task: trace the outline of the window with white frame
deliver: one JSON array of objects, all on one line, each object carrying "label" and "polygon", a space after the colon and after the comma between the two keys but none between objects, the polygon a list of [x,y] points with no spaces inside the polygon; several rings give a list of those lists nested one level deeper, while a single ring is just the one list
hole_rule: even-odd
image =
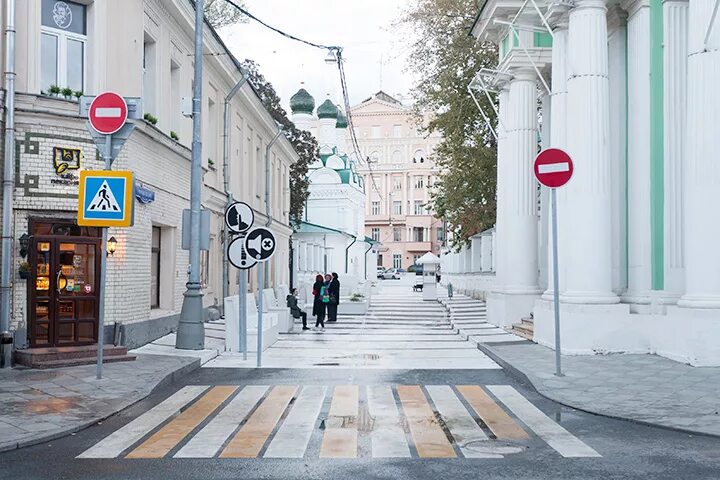
[{"label": "window with white frame", "polygon": [[402,241],[402,229],[399,227],[394,227],[393,230],[393,240],[394,242],[398,242]]},{"label": "window with white frame", "polygon": [[55,0],[43,0],[41,14],[41,90],[48,93],[51,87],[68,88],[75,92],[83,92],[85,86],[86,64],[87,23],[86,18],[86,6],[67,0],[63,1]]},{"label": "window with white frame", "polygon": [[397,269],[401,268],[402,258],[402,254],[400,253],[394,253],[393,256],[393,268],[397,268]]},{"label": "window with white frame", "polygon": [[377,227],[373,227],[371,230],[371,238],[375,241],[379,241],[380,239],[380,228]]},{"label": "window with white frame", "polygon": [[381,136],[381,126],[376,125],[371,127],[371,134],[372,138],[380,138]]},{"label": "window with white frame", "polygon": [[402,180],[399,178],[394,178],[393,181],[394,182],[393,185],[394,190],[398,191],[402,189]]},{"label": "window with white frame", "polygon": [[426,212],[424,206],[423,201],[419,200],[415,200],[414,203],[414,214],[417,215],[424,215]]},{"label": "window with white frame", "polygon": [[402,202],[400,201],[393,201],[393,214],[396,215],[402,215]]},{"label": "window with white frame", "polygon": [[380,215],[380,202],[378,201],[372,201],[371,204],[371,214],[374,215]]},{"label": "window with white frame", "polygon": [[423,189],[424,187],[424,177],[422,176],[416,176],[414,177],[415,187],[417,189]]},{"label": "window with white frame", "polygon": [[402,125],[393,125],[393,137],[398,138],[402,137]]},{"label": "window with white frame", "polygon": [[413,237],[413,241],[416,242],[423,242],[425,241],[424,234],[424,228],[422,227],[413,227],[412,231]]},{"label": "window with white frame", "polygon": [[413,256],[413,264],[417,264],[417,262],[421,257],[421,255],[416,254],[414,255]]}]

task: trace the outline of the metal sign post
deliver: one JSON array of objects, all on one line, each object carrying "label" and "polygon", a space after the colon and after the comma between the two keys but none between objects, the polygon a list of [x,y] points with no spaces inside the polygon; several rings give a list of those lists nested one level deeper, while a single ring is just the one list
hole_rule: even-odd
[{"label": "metal sign post", "polygon": [[561,365],[560,305],[559,298],[558,245],[557,218],[557,207],[556,190],[567,183],[571,179],[573,172],[573,162],[567,153],[559,149],[552,148],[541,151],[536,158],[534,164],[534,170],[535,176],[539,183],[551,189],[551,206],[552,212],[551,217],[553,264],[553,294],[555,337],[555,350],[556,376],[563,376]]},{"label": "metal sign post", "polygon": [[257,269],[258,273],[258,301],[257,305],[258,309],[257,342],[257,353],[256,357],[257,361],[256,365],[258,369],[262,366],[263,336],[263,301],[262,286],[264,285],[265,269],[263,264]]},{"label": "metal sign post", "polygon": [[[262,263],[268,262],[274,253],[276,246],[276,241],[273,233],[269,230],[265,228],[254,228],[248,232],[245,238],[245,250],[250,259],[255,262]],[[258,269],[258,315],[257,338],[257,367],[260,368],[262,364],[263,330],[263,288],[265,280],[265,269],[263,264]]]},{"label": "metal sign post", "polygon": [[[110,206],[113,195],[111,180],[107,178],[97,193],[107,202],[104,206],[94,205],[92,196],[88,206],[85,196],[93,192],[85,192],[87,184],[84,179],[87,175],[81,175],[81,185],[78,200],[78,225],[98,226],[102,228],[99,304],[96,379],[102,379],[103,371],[105,303],[107,271],[107,250],[108,226],[131,226],[133,221],[132,172],[125,172],[125,192],[122,203]],[[117,172],[109,173],[114,161],[135,126],[127,123],[128,118],[142,118],[141,102],[134,98],[125,98],[111,92],[106,92],[94,97],[84,97],[80,103],[80,115],[88,118],[87,126],[94,142],[100,151],[105,161],[105,169],[109,176],[118,176]],[[114,210],[115,215],[103,215],[92,210]]]},{"label": "metal sign post", "polygon": [[228,261],[234,266],[239,269],[238,276],[238,348],[243,354],[243,360],[247,360],[248,349],[247,342],[247,275],[246,271],[258,262],[248,256],[245,246],[245,239],[246,233],[254,223],[254,213],[251,207],[243,202],[236,202],[226,207],[225,218],[225,223],[229,232],[239,235],[229,243],[227,250]]}]

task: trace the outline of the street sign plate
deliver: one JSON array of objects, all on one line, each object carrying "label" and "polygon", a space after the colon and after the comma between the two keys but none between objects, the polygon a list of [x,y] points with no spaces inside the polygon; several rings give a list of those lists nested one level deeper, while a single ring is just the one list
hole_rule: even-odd
[{"label": "street sign plate", "polygon": [[249,256],[245,248],[245,234],[241,234],[231,241],[227,250],[227,254],[229,262],[238,269],[245,270],[249,269],[257,264],[258,262]]},{"label": "street sign plate", "polygon": [[534,170],[535,176],[539,183],[547,187],[554,188],[560,187],[566,184],[572,176],[574,168],[572,160],[566,152],[560,149],[554,148],[550,148],[540,152],[536,158],[534,164]]},{"label": "street sign plate", "polygon": [[242,233],[248,231],[252,226],[254,222],[254,213],[251,207],[247,204],[243,202],[235,202],[226,209],[225,216],[225,223],[229,230],[234,233]]},{"label": "street sign plate", "polygon": [[271,231],[265,228],[259,227],[249,231],[245,239],[245,247],[249,256],[253,259],[259,262],[264,262],[269,260],[275,252],[276,242],[274,235]]},{"label": "street sign plate", "polygon": [[121,96],[113,92],[106,92],[99,95],[92,101],[88,111],[88,118],[93,129],[102,134],[109,135],[114,133],[121,129],[126,122],[128,117],[128,107],[125,99]]},{"label": "street sign plate", "polygon": [[133,183],[134,179],[132,171],[86,171],[80,171],[80,179],[78,203],[78,225],[85,226],[110,227],[128,227],[133,225]]}]

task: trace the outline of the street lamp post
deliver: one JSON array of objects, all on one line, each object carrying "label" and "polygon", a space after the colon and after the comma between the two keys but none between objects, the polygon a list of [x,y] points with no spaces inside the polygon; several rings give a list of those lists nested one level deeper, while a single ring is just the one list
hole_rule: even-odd
[{"label": "street lamp post", "polygon": [[194,84],[192,106],[193,130],[191,172],[190,212],[190,255],[189,276],[183,301],[176,339],[176,349],[199,350],[204,348],[204,327],[202,319],[203,301],[203,295],[200,282],[200,228],[202,181],[202,170],[201,163],[202,153],[201,130],[201,113],[203,53],[204,0],[195,0],[195,36],[194,65]]}]

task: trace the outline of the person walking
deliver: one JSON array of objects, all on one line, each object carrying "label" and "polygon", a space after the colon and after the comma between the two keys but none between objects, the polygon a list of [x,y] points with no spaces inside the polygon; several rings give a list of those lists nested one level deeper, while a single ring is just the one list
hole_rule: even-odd
[{"label": "person walking", "polygon": [[303,327],[302,326],[302,330],[310,330],[307,326],[307,316],[306,312],[301,310],[298,305],[297,295],[299,290],[293,289],[292,293],[288,295],[286,299],[287,307],[289,307],[292,315],[294,319],[301,318]]},{"label": "person walking", "polygon": [[315,331],[320,327],[324,328],[324,321],[326,310],[326,305],[323,301],[323,297],[325,294],[326,287],[325,289],[324,279],[322,275],[318,274],[313,285],[313,291],[312,291],[314,299],[313,304],[313,314],[316,318]]},{"label": "person walking", "polygon": [[340,294],[340,285],[339,278],[337,273],[333,272],[331,278],[329,285],[329,289],[330,301],[327,307],[328,315],[328,322],[337,322],[337,314],[339,302]]}]

